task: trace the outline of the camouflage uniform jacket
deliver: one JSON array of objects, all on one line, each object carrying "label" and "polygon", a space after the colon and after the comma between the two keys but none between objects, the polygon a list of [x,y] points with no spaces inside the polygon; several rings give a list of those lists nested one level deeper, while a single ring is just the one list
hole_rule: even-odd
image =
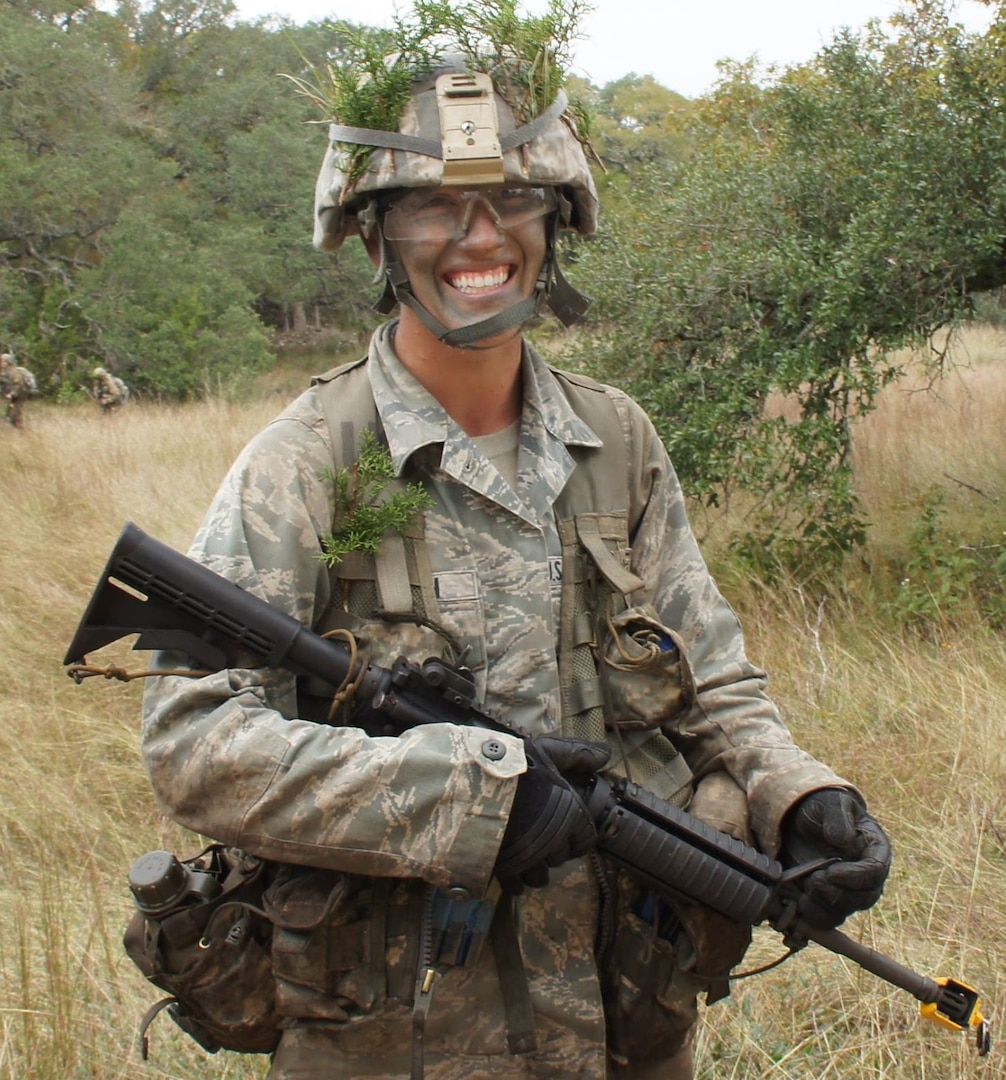
[{"label": "camouflage uniform jacket", "polygon": [[9,400],[23,400],[37,393],[37,381],[33,373],[27,368],[12,363],[0,369],[0,395]]},{"label": "camouflage uniform jacket", "polygon": [[[301,897],[320,888],[330,917],[334,895],[357,897],[356,913],[383,889],[388,972],[374,983],[372,962],[346,959],[343,941],[304,943],[302,922],[288,984],[288,1015],[352,1022],[347,1028],[348,1058],[389,1060],[389,1029],[407,1031],[416,954],[404,913],[416,879],[479,897],[486,893],[524,757],[520,740],[503,735],[504,756],[484,752],[485,732],[434,723],[393,738],[298,720],[295,680],[281,671],[229,670],[197,679],[164,676],[147,688],[142,749],[157,799],[168,815],[191,829],[296,868],[276,908],[294,911]],[[393,356],[391,323],[374,334],[367,371],[395,469],[407,477],[418,460],[434,505],[424,513],[427,548],[447,630],[466,648],[484,705],[532,733],[559,730],[562,712],[556,664],[558,604],[555,563],[562,550],[552,509],[574,466],[573,449],[600,445],[597,437],[567,403],[556,375],[526,348],[517,489],[511,489],[481,452]],[[605,388],[630,424],[633,497],[643,512],[625,557],[644,586],[632,600],[650,603],[683,640],[695,680],[695,703],[667,729],[697,775],[726,771],[747,794],[752,827],[764,851],[777,852],[781,816],[798,797],[815,788],[847,784],[796,746],[764,691],[765,675],[747,660],[737,619],[708,574],[685,516],[684,498],[663,446],[643,411],[622,393]],[[316,625],[334,600],[328,572],[318,557],[334,511],[331,431],[315,386],[250,442],[227,476],[194,541],[191,555],[309,625]],[[548,886],[517,897],[520,946],[537,1028],[539,1062],[555,1062],[555,1076],[605,1077],[605,1021],[594,949],[602,898],[588,859],[565,865]],[[459,1077],[473,1075],[472,1054],[488,1076],[508,1076],[506,1035],[497,970],[485,949],[476,969],[448,971],[438,984],[427,1043],[431,1061],[452,1061]],[[389,648],[408,653],[414,628],[392,628]],[[325,1006],[319,989],[340,1004]],[[346,934],[353,917],[339,918]]]}]

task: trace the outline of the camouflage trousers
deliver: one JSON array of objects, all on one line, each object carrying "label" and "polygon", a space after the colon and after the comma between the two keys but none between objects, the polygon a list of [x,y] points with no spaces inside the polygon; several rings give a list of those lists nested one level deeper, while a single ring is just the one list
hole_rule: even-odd
[{"label": "camouflage trousers", "polygon": [[[671,975],[663,964],[674,961],[666,942],[656,946],[661,955],[654,969],[661,982],[621,976],[609,1000],[608,1039],[598,1030],[576,1031],[535,1010],[535,1048],[514,1054],[503,1047],[502,1033],[490,1027],[486,1038],[477,1037],[480,1027],[495,1010],[483,998],[486,989],[466,981],[469,993],[452,996],[440,1021],[449,1030],[428,1029],[421,1071],[423,1080],[693,1080],[692,1050],[698,1015],[699,981],[675,966]],[[319,1020],[293,1020],[283,1033],[266,1080],[412,1080],[415,1045],[410,1005],[386,1001],[369,1015],[356,1017],[344,1023]],[[622,934],[618,944],[630,944]]]},{"label": "camouflage trousers", "polygon": [[[559,1060],[533,1054],[514,1055],[426,1054],[423,1072],[424,1080],[693,1080],[692,1047],[694,1040],[694,1026],[689,1026],[682,1031],[682,1042],[671,1056],[642,1065]],[[298,1024],[285,1031],[266,1080],[410,1080],[410,1045],[400,1037],[409,1029],[408,1013],[402,1016],[380,1052],[374,1044],[366,1054],[346,1045],[345,1032],[332,1025],[312,1023]]]},{"label": "camouflage trousers", "polygon": [[14,396],[7,399],[7,403],[6,416],[9,423],[16,427],[22,427],[24,422],[23,415],[24,398]]},{"label": "camouflage trousers", "polygon": [[[551,954],[532,951],[532,965],[538,972],[540,994],[534,1004],[535,1050],[511,1054],[506,1048],[507,1029],[491,948],[484,949],[477,968],[456,972],[439,985],[424,1040],[423,1080],[694,1080],[693,1049],[701,994],[711,1004],[728,993],[728,974],[742,958],[750,940],[751,928],[689,904],[663,905],[623,873],[611,870],[607,891],[619,913],[592,969],[599,983],[587,978],[562,990],[542,972]],[[408,987],[402,984],[396,993],[374,992],[366,1009],[339,1021],[333,1013],[314,1012],[317,1020],[294,1019],[283,1033],[266,1080],[411,1080],[414,1046]],[[730,783],[705,785],[703,799],[696,800],[703,817],[736,834],[746,834],[746,819],[735,814],[738,790]],[[585,882],[569,864],[562,878],[574,909],[586,893]],[[542,923],[542,938],[554,943],[562,928]],[[549,994],[571,993],[557,1013]],[[321,954],[332,957],[339,951],[330,941]],[[402,970],[411,982],[414,961]],[[313,1015],[290,1010],[287,1016]]]}]

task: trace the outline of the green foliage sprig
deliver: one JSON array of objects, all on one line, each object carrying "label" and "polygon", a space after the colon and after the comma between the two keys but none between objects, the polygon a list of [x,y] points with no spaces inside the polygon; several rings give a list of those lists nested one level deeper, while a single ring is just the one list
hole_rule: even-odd
[{"label": "green foliage sprig", "polygon": [[[368,129],[394,131],[409,100],[415,79],[431,69],[442,56],[439,22],[439,4],[435,3],[411,17],[395,12],[391,31],[338,21],[332,25],[344,42],[338,59],[319,68],[309,64],[310,79],[288,76],[302,93],[317,106],[325,123],[332,122]],[[345,143],[349,156],[347,175],[349,185],[364,171],[373,147]]]},{"label": "green foliage sprig", "polygon": [[388,450],[369,429],[363,434],[357,461],[352,465],[324,474],[335,484],[335,517],[342,524],[322,538],[322,561],[329,567],[339,564],[348,553],[356,551],[376,555],[386,532],[401,533],[421,512],[432,504],[430,496],[420,484],[408,483],[388,497],[383,497],[394,478],[394,467]]},{"label": "green foliage sprig", "polygon": [[[455,6],[435,2],[430,5],[445,9],[448,31],[457,49],[472,69],[488,73],[501,96],[510,104],[521,122],[528,122],[547,108],[565,83],[571,58],[571,46],[578,36],[578,25],[591,8],[580,0],[551,0],[546,12],[538,16],[520,17],[515,0],[467,0]],[[426,6],[427,0],[417,0],[417,8]]]},{"label": "green foliage sprig", "polygon": [[[395,13],[392,30],[379,30],[341,22],[334,25],[345,41],[339,59],[319,69],[309,64],[311,78],[287,76],[321,110],[322,121],[378,130],[396,131],[416,79],[428,72],[448,53],[460,54],[471,69],[489,74],[498,93],[509,103],[520,123],[528,122],[548,107],[567,78],[572,43],[577,37],[580,20],[590,9],[583,0],[551,0],[545,14],[521,16],[515,0],[468,0],[453,4],[448,0],[415,0],[411,13]],[[348,187],[363,173],[374,147],[345,143],[349,158],[347,173]],[[583,103],[576,103],[577,130],[587,138],[590,114]]]}]

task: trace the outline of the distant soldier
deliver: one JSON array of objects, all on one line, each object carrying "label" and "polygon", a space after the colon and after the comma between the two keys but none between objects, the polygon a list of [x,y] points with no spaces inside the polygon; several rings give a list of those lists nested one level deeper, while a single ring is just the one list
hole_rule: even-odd
[{"label": "distant soldier", "polygon": [[37,381],[33,373],[25,367],[16,364],[14,353],[2,353],[0,357],[0,391],[6,404],[6,418],[15,427],[23,427],[23,402],[38,392]]},{"label": "distant soldier", "polygon": [[130,391],[123,380],[99,366],[94,369],[92,373],[93,381],[91,393],[103,412],[111,412],[125,404],[129,398]]}]

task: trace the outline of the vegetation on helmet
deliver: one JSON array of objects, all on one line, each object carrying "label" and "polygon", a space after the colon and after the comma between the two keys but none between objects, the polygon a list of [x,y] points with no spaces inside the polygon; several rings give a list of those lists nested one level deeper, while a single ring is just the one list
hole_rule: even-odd
[{"label": "vegetation on helmet", "polygon": [[[377,30],[341,22],[335,24],[347,44],[341,59],[320,69],[311,66],[313,81],[290,76],[300,91],[318,105],[324,122],[375,130],[396,131],[417,79],[430,72],[447,55],[460,55],[471,70],[490,75],[497,93],[509,104],[519,124],[529,122],[550,106],[565,81],[580,20],[591,9],[581,0],[551,0],[545,14],[521,16],[515,0],[468,0],[453,4],[448,0],[415,0],[410,14],[395,13],[391,30]],[[374,147],[343,143],[349,156],[347,172],[349,185],[362,174]],[[588,137],[587,111],[578,103],[572,107],[581,139]]]},{"label": "vegetation on helmet", "polygon": [[550,105],[565,82],[571,58],[570,45],[577,39],[579,22],[591,9],[580,0],[551,0],[547,11],[543,15],[520,18],[513,0],[470,0],[453,8],[445,3],[439,4],[450,14],[450,32],[457,50],[472,70],[485,72],[490,75],[500,96],[510,104],[519,123],[528,123]]}]

